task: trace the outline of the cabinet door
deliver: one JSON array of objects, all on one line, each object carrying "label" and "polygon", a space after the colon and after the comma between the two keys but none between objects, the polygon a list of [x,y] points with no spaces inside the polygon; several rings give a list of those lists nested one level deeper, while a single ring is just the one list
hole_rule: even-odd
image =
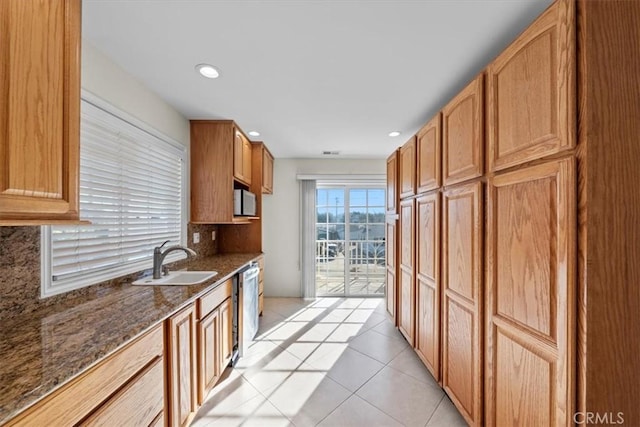
[{"label": "cabinet door", "polygon": [[483,75],[481,74],[466,87],[445,106],[442,113],[443,117],[443,180],[445,185],[450,185],[481,176],[484,170],[484,160],[483,153],[484,149],[483,124],[484,119],[483,96]]},{"label": "cabinet door", "polygon": [[487,304],[486,423],[491,426],[515,425],[525,420],[528,425],[556,426],[573,424],[574,402],[575,303],[576,245],[576,184],[574,159],[569,158],[519,170],[494,177],[490,180],[488,200]]},{"label": "cabinet door", "polygon": [[263,148],[263,153],[262,157],[263,165],[263,177],[262,192],[265,194],[273,194],[273,173],[274,161],[272,156],[266,148]]},{"label": "cabinet door", "polygon": [[400,160],[399,164],[400,168],[400,198],[405,198],[410,197],[416,194],[416,138],[414,136],[400,148],[400,155],[399,153]]},{"label": "cabinet door", "polygon": [[204,318],[198,322],[198,348],[197,352],[198,358],[198,404],[201,406],[208,393],[213,387],[218,380],[221,372],[221,338],[220,340],[221,322],[220,311],[216,308]]},{"label": "cabinet door", "polygon": [[169,397],[170,425],[175,426],[181,426],[188,425],[195,414],[196,406],[196,384],[197,380],[196,373],[196,348],[195,325],[195,311],[192,305],[167,320],[168,348]]},{"label": "cabinet door", "polygon": [[413,346],[415,327],[415,287],[414,278],[415,256],[415,237],[414,233],[415,227],[415,217],[414,213],[415,205],[415,199],[401,201],[400,209],[400,268],[398,304],[398,324],[400,332],[404,335],[408,342]]},{"label": "cabinet door", "polygon": [[80,88],[80,0],[55,0],[45,1],[23,0],[3,0],[0,4],[0,91],[0,191],[0,221],[17,219],[36,220],[78,219]]},{"label": "cabinet door", "polygon": [[386,180],[387,178],[386,205],[386,212],[389,214],[397,214],[398,182],[398,173],[399,169],[398,164],[398,159],[399,153],[397,150],[387,158],[387,173]]},{"label": "cabinet door", "polygon": [[462,415],[470,425],[481,425],[483,420],[482,407],[482,356],[482,261],[483,229],[482,185],[479,181],[449,189],[443,193],[442,222],[442,255],[443,259],[442,284],[442,385],[445,390]]},{"label": "cabinet door", "polygon": [[437,191],[420,197],[416,201],[417,226],[416,231],[417,242],[416,269],[416,352],[436,380],[440,382],[440,195]]},{"label": "cabinet door", "polygon": [[575,87],[575,1],[556,1],[488,67],[488,140],[489,169],[495,171],[570,149],[575,146],[576,110]]},{"label": "cabinet door", "polygon": [[235,130],[234,133],[233,156],[233,172],[234,178],[238,180],[243,182],[245,181],[243,156],[244,152],[244,138],[239,130]]},{"label": "cabinet door", "polygon": [[441,116],[439,112],[435,117],[431,120],[418,132],[417,137],[417,193],[419,194],[439,187],[441,178],[440,174],[441,160]]},{"label": "cabinet door", "polygon": [[231,359],[233,343],[232,342],[232,301],[230,297],[222,303],[219,308],[220,316],[220,358],[221,362],[220,369],[220,373],[222,373]]},{"label": "cabinet door", "polygon": [[386,298],[386,309],[394,324],[397,325],[396,313],[397,295],[397,250],[397,236],[396,232],[398,220],[397,219],[397,215],[388,215],[386,221],[386,271],[387,275],[385,296]]},{"label": "cabinet door", "polygon": [[242,164],[244,182],[248,185],[252,184],[251,183],[252,177],[252,145],[250,141],[244,138],[243,139]]}]

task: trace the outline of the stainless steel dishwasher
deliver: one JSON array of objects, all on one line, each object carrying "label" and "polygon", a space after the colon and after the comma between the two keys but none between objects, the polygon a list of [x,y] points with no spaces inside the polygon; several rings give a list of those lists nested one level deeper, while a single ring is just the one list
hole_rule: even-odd
[{"label": "stainless steel dishwasher", "polygon": [[232,329],[234,348],[234,352],[231,363],[234,365],[238,358],[243,356],[243,352],[248,346],[256,335],[259,327],[258,286],[259,267],[256,262],[252,262],[239,272],[234,281],[233,300],[233,329]]}]

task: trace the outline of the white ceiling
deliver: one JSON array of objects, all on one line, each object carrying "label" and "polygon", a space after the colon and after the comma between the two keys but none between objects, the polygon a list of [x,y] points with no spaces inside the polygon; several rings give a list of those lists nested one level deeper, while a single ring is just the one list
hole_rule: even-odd
[{"label": "white ceiling", "polygon": [[[83,0],[83,36],[120,66],[139,79],[189,119],[234,119],[245,132],[256,130],[276,157],[321,157],[322,150],[339,150],[342,158],[384,158],[414,133],[550,4],[550,0],[265,0]],[[200,63],[210,63],[220,68],[221,76],[218,80],[203,79],[193,68]],[[390,138],[387,134],[394,130],[402,131],[401,137]]]}]

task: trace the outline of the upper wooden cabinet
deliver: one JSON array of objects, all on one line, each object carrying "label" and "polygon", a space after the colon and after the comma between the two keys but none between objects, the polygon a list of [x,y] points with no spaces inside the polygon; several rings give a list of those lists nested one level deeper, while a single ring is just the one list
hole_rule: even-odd
[{"label": "upper wooden cabinet", "polygon": [[[253,142],[251,144],[253,148],[252,152],[253,176],[256,177],[261,177],[261,183],[260,192],[263,194],[273,194],[273,174],[274,160],[272,155],[266,146],[263,142]],[[258,187],[252,185],[252,189]]]},{"label": "upper wooden cabinet", "polygon": [[416,198],[416,331],[415,350],[429,370],[436,381],[440,381],[440,237],[440,193],[436,191]]},{"label": "upper wooden cabinet", "polygon": [[1,0],[0,5],[0,112],[0,209],[0,224],[41,223],[59,220],[78,220],[80,90],[80,0]]},{"label": "upper wooden cabinet", "polygon": [[399,150],[396,150],[388,157],[387,161],[386,178],[387,176],[386,206],[386,214],[398,214],[398,184],[399,162],[398,160],[399,156]]},{"label": "upper wooden cabinet", "polygon": [[[245,186],[247,178],[251,182],[252,172],[245,172],[245,166],[252,167],[252,145],[240,131],[233,121],[209,121],[193,120],[191,124],[191,181],[191,223],[246,223],[250,221],[245,217],[234,217],[233,202],[234,195],[233,191],[235,186],[249,188]],[[244,153],[248,144],[249,154]],[[241,171],[241,179],[238,178],[238,171]]]},{"label": "upper wooden cabinet", "polygon": [[483,347],[483,289],[482,285],[483,259],[483,224],[482,183],[476,182],[450,188],[443,193],[442,222],[442,384],[445,390],[469,425],[483,425],[483,379],[482,375]]},{"label": "upper wooden cabinet", "polygon": [[575,146],[576,109],[575,86],[575,1],[557,1],[550,7],[501,54],[488,68],[488,153],[490,170],[495,171],[560,152]]},{"label": "upper wooden cabinet", "polygon": [[252,175],[252,147],[251,143],[245,135],[236,127],[234,137],[233,172],[234,178],[248,186],[251,185]]},{"label": "upper wooden cabinet", "polygon": [[483,124],[484,120],[483,75],[481,74],[467,86],[445,106],[442,112],[442,123],[443,153],[442,157],[443,185],[450,185],[481,176],[484,171],[484,159],[483,155],[484,145]]},{"label": "upper wooden cabinet", "polygon": [[272,155],[268,149],[263,144],[262,157],[262,192],[265,194],[273,194],[273,179],[274,163],[274,159]]},{"label": "upper wooden cabinet", "polygon": [[487,306],[487,369],[486,424],[490,426],[515,425],[525,420],[530,425],[561,426],[573,424],[574,405],[575,367],[574,363],[576,327],[575,317],[576,231],[576,198],[575,159],[568,158],[496,176],[490,180],[488,201]]},{"label": "upper wooden cabinet", "polygon": [[400,198],[402,199],[416,195],[416,137],[414,136],[401,147],[399,156]]},{"label": "upper wooden cabinet", "polygon": [[439,112],[435,117],[428,122],[417,134],[417,194],[438,188],[441,184],[441,115]]}]

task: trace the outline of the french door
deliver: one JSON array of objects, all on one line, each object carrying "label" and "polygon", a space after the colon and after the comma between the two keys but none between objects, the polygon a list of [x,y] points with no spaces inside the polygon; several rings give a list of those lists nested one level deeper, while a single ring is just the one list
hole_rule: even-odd
[{"label": "french door", "polygon": [[381,186],[354,187],[346,186],[319,186],[316,191],[316,247],[315,251],[316,271],[316,295],[321,296],[383,296],[386,278],[385,259],[385,188]]}]

